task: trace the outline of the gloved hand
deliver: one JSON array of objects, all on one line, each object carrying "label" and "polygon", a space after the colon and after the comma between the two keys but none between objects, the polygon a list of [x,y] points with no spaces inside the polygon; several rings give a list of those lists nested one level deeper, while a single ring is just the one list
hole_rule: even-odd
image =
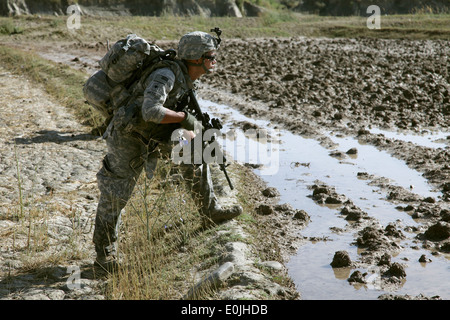
[{"label": "gloved hand", "polygon": [[184,111],[186,115],[184,119],[180,123],[183,128],[190,131],[193,131],[195,126],[195,123],[198,122],[197,126],[200,126],[202,131],[203,131],[203,127],[199,121],[193,115],[188,112]]}]

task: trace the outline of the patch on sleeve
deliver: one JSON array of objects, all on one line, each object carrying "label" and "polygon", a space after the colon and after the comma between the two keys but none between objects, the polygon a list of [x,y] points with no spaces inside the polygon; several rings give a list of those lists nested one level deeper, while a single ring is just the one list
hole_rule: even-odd
[{"label": "patch on sleeve", "polygon": [[152,79],[147,88],[146,92],[153,95],[157,97],[160,97],[166,94],[172,89],[173,85],[173,79],[172,79],[166,75],[159,73],[155,73],[152,77]]}]

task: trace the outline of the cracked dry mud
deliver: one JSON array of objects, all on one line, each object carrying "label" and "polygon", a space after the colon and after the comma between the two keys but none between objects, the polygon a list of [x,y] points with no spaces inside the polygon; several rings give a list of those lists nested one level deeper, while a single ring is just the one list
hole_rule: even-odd
[{"label": "cracked dry mud", "polygon": [[[448,63],[450,45],[449,41],[424,41],[357,39],[320,39],[295,38],[291,39],[253,39],[224,41],[220,54],[220,68],[214,76],[205,78],[201,93],[203,98],[233,106],[252,119],[268,119],[272,125],[316,140],[333,152],[336,146],[326,133],[330,131],[354,138],[361,142],[387,152],[424,176],[441,195],[434,198],[422,197],[410,190],[393,185],[388,179],[361,172],[359,178],[380,189],[387,195],[385,200],[395,204],[405,215],[406,226],[400,223],[381,225],[377,218],[369,215],[344,194],[336,193],[335,188],[320,181],[309,187],[310,193],[298,197],[310,197],[319,205],[330,204],[338,208],[340,215],[349,222],[344,229],[330,225],[329,229],[334,233],[351,232],[355,244],[364,251],[351,263],[353,267],[376,268],[382,276],[382,286],[388,294],[381,298],[395,298],[396,289],[408,274],[408,268],[390,260],[404,248],[400,244],[406,233],[414,235],[408,246],[424,248],[432,255],[448,257],[450,250],[450,178],[449,133],[444,141],[445,148],[430,148],[372,133],[368,130],[375,127],[397,131],[406,130],[417,133],[438,131],[448,133],[450,112],[450,67]],[[41,192],[30,195],[44,197],[56,190],[76,194],[65,207],[81,212],[80,216],[89,219],[95,205],[94,189],[96,184],[90,184],[96,171],[95,165],[102,147],[100,142],[72,129],[80,126],[72,124],[55,135],[51,128],[41,127],[42,134],[10,134],[9,144],[1,147],[8,149],[10,154],[18,150],[19,160],[21,147],[42,144],[51,139],[59,147],[45,152],[59,152],[62,142],[70,149],[81,145],[85,153],[93,152],[95,161],[90,163],[91,177],[59,177],[40,180],[23,182]],[[286,263],[300,246],[309,241],[326,241],[326,238],[300,235],[306,223],[294,224],[292,218],[292,208],[284,211],[285,204],[278,204],[279,198],[268,198],[259,194],[254,198],[263,206],[257,208],[263,212],[261,226],[263,235],[280,245]],[[56,45],[37,46],[35,50],[47,58],[79,68],[89,73],[96,69],[96,59],[102,56],[105,50],[102,44],[65,43]],[[1,184],[10,194],[18,191],[14,159],[9,159],[10,180]],[[17,260],[12,254],[2,266],[2,271],[14,270]],[[365,283],[367,275],[356,272],[349,277],[349,283]],[[61,161],[61,165],[88,166],[87,160],[75,159]],[[26,236],[17,233],[15,246],[25,246]],[[23,108],[30,97],[18,96],[16,104]],[[5,232],[11,233],[12,221],[2,220]],[[407,221],[412,218],[419,222],[419,227],[409,227]],[[2,70],[2,76],[11,81],[18,78]],[[69,219],[54,223],[61,227],[74,221]],[[175,42],[163,42],[161,46],[174,47]],[[402,298],[411,299],[428,297],[403,295]],[[39,111],[34,121],[41,117],[49,115]],[[6,126],[7,118],[2,117],[2,131]],[[58,163],[48,166],[57,171]],[[44,154],[36,151],[37,159]],[[31,174],[37,168],[27,168]],[[80,238],[85,233],[79,228]],[[62,244],[55,240],[55,247]],[[307,216],[313,212],[303,212]]]},{"label": "cracked dry mud", "polygon": [[104,143],[97,137],[88,134],[89,129],[76,122],[74,116],[59,104],[40,87],[28,81],[25,77],[12,74],[4,69],[0,69],[1,131],[0,193],[1,211],[1,250],[0,269],[2,276],[0,284],[0,296],[4,299],[81,299],[87,296],[96,298],[94,291],[99,281],[86,278],[80,290],[68,290],[66,281],[70,276],[67,265],[58,264],[58,258],[62,261],[78,260],[77,265],[90,264],[92,259],[92,222],[96,206],[97,192],[95,175],[99,165],[98,161],[104,153]]}]

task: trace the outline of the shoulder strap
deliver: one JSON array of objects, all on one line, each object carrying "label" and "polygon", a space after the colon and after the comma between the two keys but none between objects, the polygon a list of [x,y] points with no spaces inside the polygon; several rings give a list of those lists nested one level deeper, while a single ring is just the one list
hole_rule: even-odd
[{"label": "shoulder strap", "polygon": [[191,89],[192,85],[192,81],[191,81],[187,72],[187,69],[183,62],[177,59],[172,60],[162,60],[154,64],[145,70],[142,74],[139,85],[143,88],[145,80],[149,77],[151,73],[160,68],[166,68],[164,67],[170,68],[175,75],[176,79],[180,79],[180,76],[184,78],[186,86],[185,90]]}]

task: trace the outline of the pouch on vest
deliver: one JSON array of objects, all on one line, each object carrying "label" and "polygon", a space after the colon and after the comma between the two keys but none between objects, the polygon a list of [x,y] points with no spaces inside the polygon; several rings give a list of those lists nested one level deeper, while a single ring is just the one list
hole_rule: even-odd
[{"label": "pouch on vest", "polygon": [[86,82],[83,87],[83,92],[84,96],[88,103],[101,113],[103,116],[107,117],[112,114],[113,111],[110,104],[111,99],[110,94],[114,88],[118,84],[108,80],[106,73],[102,70],[99,70],[92,75]]},{"label": "pouch on vest", "polygon": [[131,96],[127,89],[123,86],[121,85],[117,85],[111,90],[110,94],[111,100],[111,104],[113,108],[115,110],[126,103]]}]

